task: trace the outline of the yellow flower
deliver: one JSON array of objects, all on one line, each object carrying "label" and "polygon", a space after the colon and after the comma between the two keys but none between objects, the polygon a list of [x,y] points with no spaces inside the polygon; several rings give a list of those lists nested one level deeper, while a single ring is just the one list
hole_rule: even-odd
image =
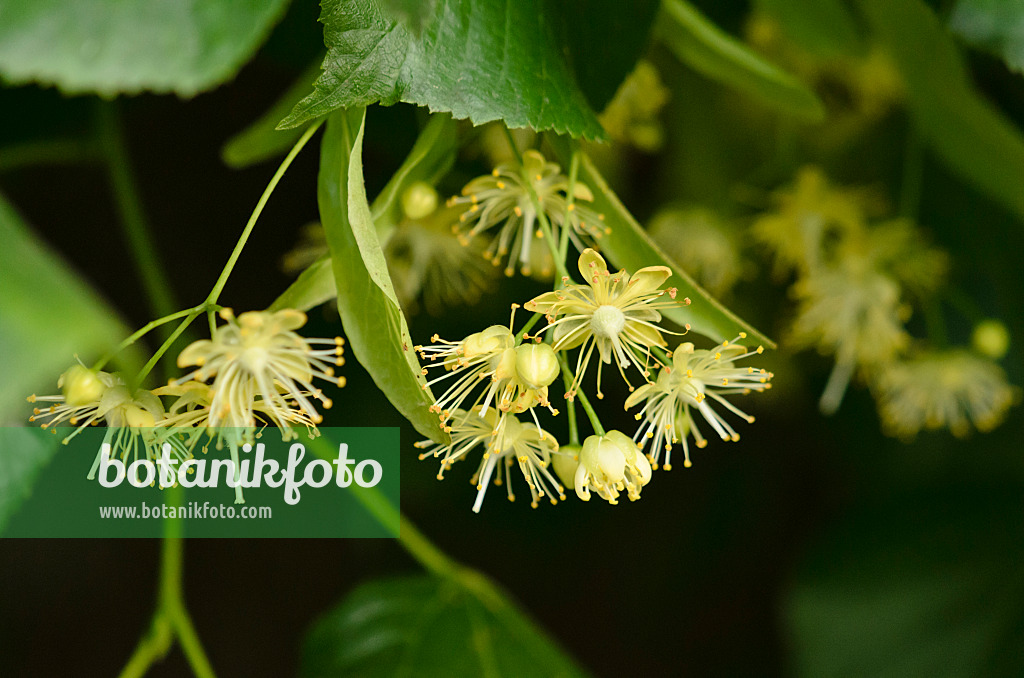
[{"label": "yellow flower", "polygon": [[56,427],[66,421],[78,429],[62,441],[66,444],[85,427],[105,423],[111,427],[151,428],[163,416],[164,410],[159,398],[146,389],[138,389],[132,394],[120,376],[100,371],[93,371],[81,366],[74,366],[61,375],[57,385],[62,388],[62,396],[38,396],[34,394],[26,399],[33,403],[53,403],[46,407],[35,407],[29,421],[42,420],[41,427],[45,429]]},{"label": "yellow flower", "polygon": [[[509,327],[495,325],[457,342],[443,341],[437,334],[432,337],[434,344],[414,347],[425,364],[423,374],[428,375],[428,368],[442,367],[445,373],[428,381],[424,388],[430,388],[444,381],[452,380],[444,393],[436,398],[430,409],[439,415],[441,427],[450,432],[447,423],[458,410],[479,410],[479,416],[486,416],[492,406],[502,413],[519,413],[529,410],[537,404],[547,407],[556,415],[547,398],[548,387],[558,375],[557,364],[550,346],[543,344],[526,344],[518,346]],[[478,391],[477,384],[487,384],[484,389]]]},{"label": "yellow flower", "polygon": [[1005,372],[994,362],[963,349],[927,352],[913,358],[886,366],[873,385],[883,426],[889,434],[908,439],[924,429],[948,428],[956,437],[965,437],[973,426],[983,433],[992,430],[1004,420],[1009,409],[1019,398],[1019,390],[1007,383]]},{"label": "yellow flower", "polygon": [[539,225],[537,208],[531,195],[532,190],[552,229],[552,235],[558,240],[562,228],[570,228],[568,238],[579,250],[585,246],[582,239],[598,239],[605,233],[604,218],[580,202],[593,202],[593,194],[583,182],[576,182],[573,189],[574,202],[571,208],[567,200],[569,181],[557,164],[548,162],[538,151],[530,150],[523,154],[523,165],[507,164],[499,165],[491,174],[474,179],[465,186],[460,197],[453,197],[448,202],[448,206],[469,205],[453,229],[467,246],[473,238],[496,227],[498,231],[483,254],[493,265],[498,266],[507,258],[505,273],[512,276],[517,260],[523,275],[531,275],[535,248],[546,248]]},{"label": "yellow flower", "polygon": [[642,447],[647,438],[653,441],[648,457],[654,469],[658,468],[664,452],[664,470],[671,470],[671,453],[673,445],[681,443],[684,454],[684,466],[691,466],[688,439],[692,435],[698,448],[706,447],[707,441],[698,428],[692,410],[697,410],[723,441],[738,441],[739,435],[722,415],[711,406],[715,403],[752,424],[755,419],[731,403],[723,396],[763,391],[770,388],[771,373],[759,368],[737,365],[737,361],[762,353],[763,347],[750,350],[736,342],[747,336],[742,333],[737,337],[712,349],[695,349],[692,343],[681,344],[673,353],[673,365],[662,370],[656,382],[643,385],[628,397],[624,406],[628,409],[642,402],[644,406],[635,417],[642,422],[634,437]]},{"label": "yellow flower", "polygon": [[490,484],[505,484],[508,499],[514,502],[511,471],[514,465],[518,466],[530,490],[532,507],[536,508],[541,498],[547,497],[552,504],[557,503],[557,498],[565,500],[564,489],[549,469],[553,455],[558,455],[558,444],[552,435],[536,426],[524,424],[512,415],[499,414],[493,408],[482,415],[474,411],[456,410],[452,413],[451,443],[443,446],[426,440],[416,444],[417,448],[429,450],[420,455],[420,459],[431,457],[441,459],[441,466],[437,478],[443,480],[443,475],[453,464],[481,445],[485,448],[480,463],[471,480],[478,492],[472,511],[479,512]]},{"label": "yellow flower", "polygon": [[319,423],[323,419],[311,401],[318,400],[328,409],[332,401],[311,383],[314,378],[324,379],[339,386],[345,385],[344,377],[336,377],[333,366],[343,365],[343,339],[306,339],[294,331],[306,323],[306,314],[295,310],[246,312],[236,318],[228,308],[219,313],[226,322],[215,330],[211,339],[197,341],[185,348],[178,357],[178,367],[197,366],[195,370],[173,383],[180,385],[191,379],[202,381],[213,379],[209,396],[207,426],[255,427],[258,412],[288,435],[290,424],[308,425]]},{"label": "yellow flower", "polygon": [[[138,389],[132,394],[120,376],[75,365],[64,373],[58,382],[63,394],[59,396],[29,396],[28,401],[35,403],[53,403],[47,407],[34,409],[30,421],[42,420],[41,427],[57,433],[56,426],[66,422],[77,428],[63,439],[62,443],[67,444],[87,426],[105,423],[109,426],[103,442],[110,444],[111,455],[123,460],[144,458],[154,460],[158,457],[162,442],[152,429],[164,415],[163,405],[157,395],[147,389]],[[100,449],[87,476],[90,481],[94,479],[102,457]],[[189,456],[177,446],[172,446],[172,455],[182,460]]]},{"label": "yellow flower", "polygon": [[827,414],[834,413],[838,408],[857,367],[870,371],[894,359],[908,345],[909,337],[903,326],[909,310],[900,300],[900,286],[893,278],[869,266],[859,259],[847,259],[838,265],[816,273],[797,282],[793,290],[799,302],[797,314],[792,327],[790,341],[796,348],[816,346],[822,354],[835,354],[836,363],[820,401],[820,409]]},{"label": "yellow flower", "polygon": [[[600,359],[598,366],[598,398],[603,397],[600,388],[601,365],[611,363],[613,359],[626,382],[625,368],[634,364],[647,380],[649,363],[658,361],[651,355],[651,347],[667,345],[661,333],[665,331],[656,324],[662,319],[658,309],[690,303],[688,299],[676,303],[676,288],[660,289],[672,272],[666,266],[654,266],[641,269],[631,276],[624,271],[611,274],[603,257],[592,249],[585,249],[578,260],[579,270],[587,284],[574,284],[562,289],[543,294],[524,304],[527,310],[546,314],[549,324],[543,329],[554,328],[553,348],[557,352],[580,347],[574,378],[565,397],[572,399],[596,348]],[[662,299],[667,294],[670,300]]]},{"label": "yellow flower", "polygon": [[773,251],[776,261],[776,273],[782,275],[794,269],[803,274],[812,271],[822,263],[823,248],[831,240],[840,239],[865,228],[867,214],[877,207],[875,198],[867,191],[832,186],[819,168],[808,165],[798,172],[794,185],[775,194],[775,210],[758,218],[752,226],[754,236]]}]

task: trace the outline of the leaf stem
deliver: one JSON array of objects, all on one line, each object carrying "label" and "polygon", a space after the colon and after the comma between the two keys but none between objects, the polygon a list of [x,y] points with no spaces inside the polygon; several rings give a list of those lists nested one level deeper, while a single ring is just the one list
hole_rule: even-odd
[{"label": "leaf stem", "polygon": [[101,102],[96,109],[96,133],[109,175],[112,193],[115,200],[124,234],[134,255],[134,264],[153,314],[160,316],[171,314],[177,306],[174,301],[170,283],[161,264],[144,211],[139,189],[134,177],[123,129],[115,102]]},{"label": "leaf stem", "polygon": [[[569,445],[579,445],[579,437],[576,407],[574,400],[566,400],[567,409],[569,436]],[[565,388],[567,393],[571,389],[572,383],[572,376],[566,369],[562,369],[562,374]],[[562,361],[563,366],[565,361]]]},{"label": "leaf stem", "polygon": [[140,640],[133,653],[119,674],[119,678],[141,678],[153,664],[165,657],[170,648],[173,638],[172,630],[165,617],[159,613],[154,615],[150,628]]},{"label": "leaf stem", "polygon": [[537,323],[543,316],[539,313],[534,313],[530,319],[515,337],[515,345],[518,346],[523,340],[525,336]]},{"label": "leaf stem", "polygon": [[101,369],[116,355],[135,342],[153,329],[171,321],[186,316],[192,312],[199,306],[194,308],[185,309],[157,319],[150,322],[145,325],[120,343],[117,347],[105,354],[94,364],[92,369],[97,370]]},{"label": "leaf stem", "polygon": [[96,162],[101,160],[101,152],[97,143],[91,139],[68,138],[70,139],[49,139],[5,146],[0,151],[0,172],[15,170],[25,167],[44,165],[70,165]]},{"label": "leaf stem", "polygon": [[[183,524],[181,520],[169,518],[164,520],[164,532],[161,553],[160,588],[160,599],[157,617],[164,617],[178,639],[184,654],[196,678],[215,678],[215,674],[198,637],[184,601],[183,570],[184,549]],[[184,489],[179,484],[165,490],[166,504],[181,506],[184,498]]]},{"label": "leaf stem", "polygon": [[510,147],[519,165],[523,166],[523,160],[522,155],[512,134],[510,129],[504,123],[500,122],[498,123],[502,128]]},{"label": "leaf stem", "polygon": [[[172,602],[167,612],[184,654],[196,678],[217,678],[196,632],[192,620],[180,596]],[[175,540],[164,540],[179,542],[183,541],[179,538]]]},{"label": "leaf stem", "polygon": [[[596,413],[588,399],[581,389],[574,394],[580,401],[595,433],[599,435],[604,435],[605,431]],[[564,380],[568,380],[566,387],[567,391],[571,386],[572,382],[572,374],[564,355],[560,353],[558,357]],[[570,407],[570,410],[574,408]]]},{"label": "leaf stem", "polygon": [[256,223],[271,195],[282,177],[292,162],[323,122],[321,120],[316,122],[307,129],[295,144],[280,165],[261,196],[249,219],[226,264],[207,298],[207,303],[216,303]]},{"label": "leaf stem", "polygon": [[[531,201],[537,214],[537,218],[542,234],[551,254],[558,273],[555,284],[555,288],[559,288],[559,283],[567,284],[572,280],[565,266],[564,258],[560,258],[559,251],[559,244],[555,239],[549,221],[534,187],[530,177],[526,175],[525,168],[520,164],[520,169],[524,183],[527,187]],[[534,234],[523,232],[523,238],[532,238]],[[564,229],[570,226],[565,224]]]},{"label": "leaf stem", "polygon": [[568,177],[567,194],[566,202],[567,206],[566,223],[561,234],[558,253],[558,259],[564,262],[568,255],[569,231],[570,224],[569,213],[574,209],[575,189],[577,180],[580,161],[580,156],[578,147],[574,144],[570,165],[570,169]]},{"label": "leaf stem", "polygon": [[189,310],[185,318],[178,326],[165,340],[155,352],[132,381],[135,387],[142,384],[144,380],[165,353],[197,317],[208,307],[206,303]]}]

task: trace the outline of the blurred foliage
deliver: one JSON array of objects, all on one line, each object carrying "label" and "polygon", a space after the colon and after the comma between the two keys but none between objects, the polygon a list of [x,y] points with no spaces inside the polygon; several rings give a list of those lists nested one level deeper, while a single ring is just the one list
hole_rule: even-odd
[{"label": "blurred foliage", "polygon": [[1009,68],[1018,72],[1024,72],[1024,6],[1013,0],[958,0],[953,8],[949,21],[950,27],[955,33],[974,46],[989,50],[1003,59]]},{"label": "blurred foliage", "polygon": [[[25,397],[39,387],[50,393],[55,387],[58,375],[74,363],[74,355],[83,360],[93,360],[114,347],[129,331],[113,309],[68,267],[65,262],[42,243],[4,197],[0,194],[0,263],[4,282],[0,292],[0,367],[4,376],[0,390],[0,424],[13,424],[13,413],[25,410]],[[131,360],[138,357],[130,353],[121,357]]]},{"label": "blurred foliage", "polygon": [[583,676],[588,675],[557,648],[512,605],[500,599],[484,602],[452,581],[424,576],[372,582],[357,588],[337,607],[317,622],[306,637],[300,675],[304,678],[322,678],[352,676],[417,676],[442,678],[448,676]]},{"label": "blurred foliage", "polygon": [[116,0],[78,0],[70,4],[52,0],[2,0],[0,6],[0,77],[14,84],[36,82],[55,85],[67,93],[97,92],[105,96],[143,91],[172,92],[189,97],[229,80],[253,55],[282,14],[289,0],[267,0],[256,4],[245,0],[150,0],[146,2],[120,2]]}]

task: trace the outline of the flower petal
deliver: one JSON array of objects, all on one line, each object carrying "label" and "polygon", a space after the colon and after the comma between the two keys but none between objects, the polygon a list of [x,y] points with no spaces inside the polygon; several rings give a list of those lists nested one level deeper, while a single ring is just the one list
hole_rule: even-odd
[{"label": "flower petal", "polygon": [[627,398],[624,404],[624,409],[629,409],[648,397],[657,387],[654,383],[646,383],[634,390]]},{"label": "flower petal", "polygon": [[590,188],[584,183],[578,181],[574,186],[573,194],[576,199],[580,199],[591,202],[595,199]]},{"label": "flower petal", "polygon": [[630,294],[636,296],[652,293],[658,289],[671,276],[671,269],[664,266],[652,266],[640,269],[633,274],[628,283],[628,289]]},{"label": "flower petal", "polygon": [[578,261],[578,267],[582,277],[588,283],[593,282],[596,276],[608,273],[607,265],[603,257],[597,252],[590,248],[586,248],[581,254]]},{"label": "flower petal", "polygon": [[555,309],[564,301],[564,294],[554,291],[550,291],[542,294],[528,301],[524,304],[524,308],[529,311],[533,312],[553,315],[556,313]]},{"label": "flower petal", "polygon": [[651,326],[633,322],[627,322],[625,328],[625,333],[628,338],[640,344],[648,347],[653,346],[667,346],[666,342],[658,330]]},{"label": "flower petal", "polygon": [[181,368],[193,365],[200,365],[206,361],[206,357],[213,347],[212,341],[204,339],[192,343],[183,350],[179,355],[177,361],[177,366]]}]

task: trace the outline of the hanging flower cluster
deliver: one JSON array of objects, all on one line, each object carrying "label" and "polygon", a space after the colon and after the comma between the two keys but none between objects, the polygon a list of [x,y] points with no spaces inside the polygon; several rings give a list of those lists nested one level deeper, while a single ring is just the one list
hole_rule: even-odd
[{"label": "hanging flower cluster", "polygon": [[[416,347],[428,376],[433,368],[440,371],[425,384],[437,394],[431,407],[450,443],[421,442],[422,457],[440,461],[439,480],[458,461],[482,448],[482,458],[472,480],[478,491],[473,510],[480,511],[489,482],[506,485],[508,499],[514,500],[510,470],[516,465],[530,490],[533,507],[544,497],[554,504],[570,488],[585,502],[594,494],[614,505],[623,493],[635,502],[665,454],[664,469],[670,469],[670,447],[681,435],[689,464],[686,436],[694,435],[700,447],[706,443],[689,414],[692,405],[724,440],[739,439],[731,425],[704,400],[709,397],[719,406],[752,422],[751,418],[727,401],[725,395],[766,390],[771,374],[737,363],[756,353],[729,341],[712,351],[695,350],[692,343],[682,344],[673,354],[666,351],[666,334],[676,334],[661,326],[663,310],[689,305],[689,299],[677,299],[676,289],[664,287],[672,271],[663,265],[643,268],[634,273],[610,271],[603,256],[588,247],[576,262],[583,283],[574,283],[566,277],[559,288],[527,301],[524,307],[548,320],[534,336],[514,333],[514,326],[493,326],[455,342],[433,337],[431,345]],[[593,420],[597,433],[579,445],[560,447],[553,436],[542,428],[535,412],[538,404],[557,414],[549,401],[549,389],[561,372],[568,408],[574,408],[577,396],[587,403],[584,386],[589,364],[598,362],[595,395],[602,399],[601,367],[612,362],[632,392],[625,405],[651,399],[637,418],[643,420],[633,439],[618,431],[606,432]],[[648,455],[640,447],[656,430],[658,438]],[[627,372],[634,372],[642,385],[634,390]],[[529,412],[532,425],[515,416]]]},{"label": "hanging flower cluster", "polygon": [[[304,427],[313,437],[322,418],[315,403],[326,410],[333,402],[314,383],[314,379],[344,387],[345,379],[335,374],[335,368],[344,364],[343,339],[307,339],[295,332],[307,322],[305,314],[295,310],[245,312],[236,318],[229,308],[219,311],[223,323],[213,331],[211,338],[190,343],[178,356],[177,366],[195,368],[160,389],[130,388],[122,376],[76,364],[59,378],[60,395],[28,397],[29,401],[38,405],[29,419],[56,433],[56,426],[66,423],[75,428],[62,440],[65,444],[87,426],[105,424],[110,428],[111,448],[122,460],[144,458],[155,460],[164,443],[170,443],[173,456],[185,462],[204,436],[229,446],[234,458],[241,443],[251,442],[258,428],[270,425],[280,428],[285,440],[297,437],[294,426]],[[89,476],[94,476],[99,456]],[[166,407],[162,397],[172,399]]]},{"label": "hanging flower cluster", "polygon": [[[792,294],[797,304],[788,339],[793,348],[812,348],[835,357],[835,365],[820,400],[821,411],[830,414],[838,409],[850,382],[859,375],[875,395],[885,432],[907,439],[924,429],[947,428],[956,436],[966,435],[972,427],[987,431],[1002,421],[1016,397],[997,361],[1005,351],[1005,341],[997,352],[940,349],[912,336],[906,327],[915,306],[925,308],[931,330],[941,333],[941,303],[936,293],[944,286],[949,264],[948,254],[928,244],[919,228],[908,219],[871,219],[881,214],[880,201],[867,190],[834,187],[817,167],[802,168],[793,186],[776,193],[774,210],[759,217],[752,226],[753,234],[774,253],[778,273],[795,273]],[[990,321],[978,325],[987,334],[1004,326]],[[933,338],[943,343],[944,335]]]}]

